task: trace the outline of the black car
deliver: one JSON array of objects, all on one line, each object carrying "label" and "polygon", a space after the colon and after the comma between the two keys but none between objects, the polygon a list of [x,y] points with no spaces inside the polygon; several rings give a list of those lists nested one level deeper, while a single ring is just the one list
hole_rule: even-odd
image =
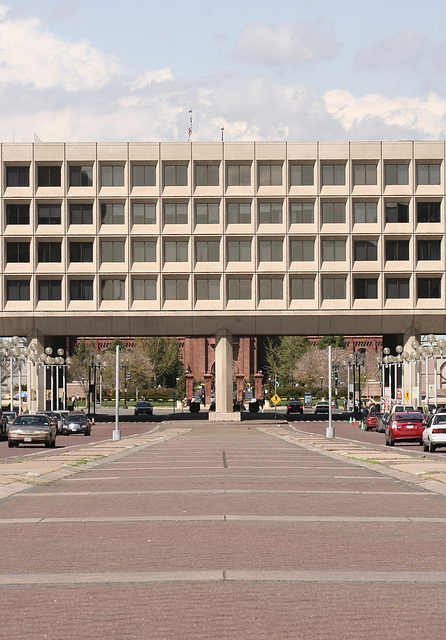
[{"label": "black car", "polygon": [[138,401],[135,405],[134,411],[134,415],[153,415],[153,408],[150,402],[148,401]]},{"label": "black car", "polygon": [[70,412],[66,417],[62,433],[63,435],[67,435],[81,433],[88,437],[91,433],[91,424],[87,417],[84,413],[80,412]]},{"label": "black car", "polygon": [[301,401],[299,400],[289,400],[287,404],[287,414],[294,413],[298,413],[303,414],[303,405]]}]

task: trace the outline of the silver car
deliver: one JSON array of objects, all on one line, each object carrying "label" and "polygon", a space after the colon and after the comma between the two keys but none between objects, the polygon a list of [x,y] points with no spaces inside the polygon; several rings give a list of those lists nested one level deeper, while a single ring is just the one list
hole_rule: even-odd
[{"label": "silver car", "polygon": [[431,416],[423,432],[422,438],[423,450],[425,451],[434,452],[439,447],[446,447],[446,413],[440,413]]}]

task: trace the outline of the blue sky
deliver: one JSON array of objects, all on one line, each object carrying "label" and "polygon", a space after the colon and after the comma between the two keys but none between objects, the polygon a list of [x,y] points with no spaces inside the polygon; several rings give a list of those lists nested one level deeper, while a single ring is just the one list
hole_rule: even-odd
[{"label": "blue sky", "polygon": [[13,133],[36,133],[43,141],[181,141],[186,140],[190,108],[193,112],[193,141],[219,140],[221,126],[225,127],[225,141],[252,140],[438,139],[446,138],[446,5],[441,1],[377,0],[373,3],[344,0],[268,0],[226,0],[225,4],[200,0],[155,2],[144,0],[0,0],[0,135],[3,140]]}]

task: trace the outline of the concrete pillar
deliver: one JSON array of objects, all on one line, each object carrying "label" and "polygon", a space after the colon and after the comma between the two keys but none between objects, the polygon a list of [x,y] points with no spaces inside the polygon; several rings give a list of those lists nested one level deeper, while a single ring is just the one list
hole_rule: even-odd
[{"label": "concrete pillar", "polygon": [[241,420],[241,415],[238,411],[233,413],[233,351],[232,334],[225,329],[220,329],[216,335],[215,364],[215,382],[216,412],[209,414],[209,420],[227,420],[234,421]]},{"label": "concrete pillar", "polygon": [[[405,393],[408,392],[409,396],[409,402],[417,407],[421,405],[421,396],[418,383],[418,370],[420,365],[416,364],[412,361],[408,361],[403,365],[404,371],[403,379],[404,381],[404,386],[402,390],[403,394],[403,402],[408,404],[405,398]],[[404,351],[408,353],[409,357],[413,351],[412,342],[415,340],[420,342],[421,336],[419,332],[418,334],[412,326],[403,333],[403,340],[402,344]]]},{"label": "concrete pillar", "polygon": [[45,337],[41,335],[37,335],[34,333],[27,336],[28,347],[34,356],[29,359],[27,374],[27,408],[31,411],[38,411],[44,409],[43,378],[44,373],[43,366],[38,364],[38,356],[44,353],[45,343]]}]

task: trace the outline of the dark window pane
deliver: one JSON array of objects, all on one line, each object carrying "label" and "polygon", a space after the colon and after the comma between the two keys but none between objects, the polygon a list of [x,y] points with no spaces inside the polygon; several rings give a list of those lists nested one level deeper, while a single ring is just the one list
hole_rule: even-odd
[{"label": "dark window pane", "polygon": [[93,182],[93,166],[75,166],[71,165],[69,168],[69,179],[70,187],[92,186]]},{"label": "dark window pane", "polygon": [[6,166],[6,187],[29,187],[29,166]]},{"label": "dark window pane", "polygon": [[70,224],[75,225],[87,225],[93,223],[93,205],[88,203],[76,204],[70,203]]},{"label": "dark window pane", "polygon": [[38,187],[57,187],[61,186],[61,166],[55,166],[40,165],[38,168]]},{"label": "dark window pane", "polygon": [[6,204],[6,221],[7,225],[25,225],[29,224],[29,204]]},{"label": "dark window pane", "polygon": [[61,242],[38,242],[38,262],[48,263],[51,262],[61,262]]},{"label": "dark window pane", "polygon": [[93,280],[70,280],[70,300],[93,300]]}]

